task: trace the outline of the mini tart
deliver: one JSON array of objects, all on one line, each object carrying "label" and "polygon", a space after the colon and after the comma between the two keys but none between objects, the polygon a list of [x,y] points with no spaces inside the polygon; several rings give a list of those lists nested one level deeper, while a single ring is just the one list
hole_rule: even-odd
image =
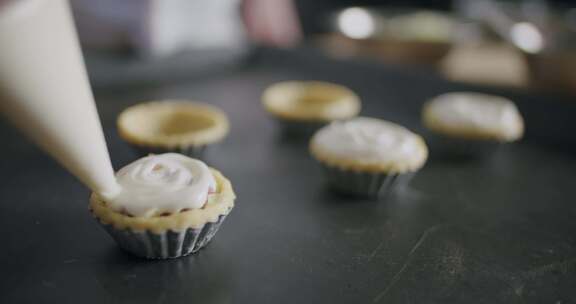
[{"label": "mini tart", "polygon": [[395,193],[405,188],[413,174],[423,166],[428,156],[428,149],[423,139],[402,126],[386,121],[374,118],[364,117],[357,117],[345,122],[336,122],[319,130],[312,138],[310,144],[310,153],[318,162],[323,170],[325,179],[328,186],[337,192],[354,196],[374,198],[383,197],[390,193]]},{"label": "mini tart", "polygon": [[426,144],[422,138],[418,135],[418,145],[422,152],[423,157],[406,160],[402,162],[365,162],[360,158],[347,158],[334,156],[323,148],[311,142],[310,147],[310,152],[312,156],[320,162],[325,163],[326,165],[339,168],[343,170],[359,171],[377,173],[398,173],[398,174],[417,171],[419,169],[425,164],[428,156],[428,149]]},{"label": "mini tart", "polygon": [[168,215],[157,214],[150,217],[135,217],[110,209],[103,198],[92,192],[90,199],[90,209],[93,215],[104,225],[111,225],[117,230],[149,231],[159,234],[169,230],[174,231],[182,231],[190,228],[195,229],[203,227],[207,223],[213,223],[218,221],[219,217],[227,214],[234,206],[235,194],[229,181],[218,170],[210,169],[214,176],[217,186],[216,192],[209,195],[208,200],[203,208],[186,210]]},{"label": "mini tart", "polygon": [[512,102],[502,97],[485,94],[462,92],[454,92],[441,95],[425,103],[422,109],[422,124],[428,129],[437,134],[458,139],[478,141],[488,141],[505,143],[506,142],[512,142],[522,139],[524,132],[524,122],[520,114],[514,106],[515,111],[512,119],[513,125],[508,128],[485,128],[463,123],[457,125],[448,122],[443,119],[433,111],[434,104],[440,98],[450,95],[468,95],[474,98],[478,98],[497,99],[508,102],[513,106]]},{"label": "mini tart", "polygon": [[125,140],[135,146],[157,148],[168,151],[174,150],[176,151],[185,149],[191,146],[204,146],[221,141],[227,134],[229,130],[229,123],[225,114],[217,108],[206,104],[176,100],[167,100],[139,104],[126,109],[118,116],[117,125],[120,136]]},{"label": "mini tart", "polygon": [[319,122],[326,123],[335,120],[350,118],[355,116],[360,112],[361,104],[359,97],[350,89],[341,85],[326,82],[316,81],[288,81],[276,83],[272,85],[265,90],[262,96],[262,101],[265,108],[268,112],[280,119],[284,120],[300,122]]},{"label": "mini tart", "polygon": [[334,155],[327,148],[317,144],[314,138],[314,136],[310,142],[310,152],[313,157],[320,162],[326,165],[344,170],[357,171],[376,173],[387,173],[398,174],[415,171],[421,168],[425,163],[428,157],[428,149],[426,144],[422,137],[415,134],[411,134],[415,137],[417,146],[420,152],[419,157],[409,158],[402,161],[386,162],[367,162],[361,157],[346,157]]}]

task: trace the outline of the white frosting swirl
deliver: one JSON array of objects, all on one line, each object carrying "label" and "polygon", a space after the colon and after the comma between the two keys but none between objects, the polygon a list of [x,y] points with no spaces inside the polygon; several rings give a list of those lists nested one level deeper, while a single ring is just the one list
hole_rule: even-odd
[{"label": "white frosting swirl", "polygon": [[368,163],[421,162],[426,158],[427,152],[423,147],[420,137],[403,127],[399,125],[386,121],[374,118],[362,117],[356,118],[342,122],[334,122],[318,131],[312,140],[312,144],[334,157],[349,159],[353,159],[359,162]]},{"label": "white frosting swirl", "polygon": [[427,107],[427,115],[436,122],[444,126],[455,129],[463,128],[481,131],[493,134],[497,134],[506,139],[512,140],[520,137],[523,132],[523,124],[521,116],[517,108],[513,102],[505,98],[492,95],[477,93],[455,92],[441,95],[431,100]]},{"label": "white frosting swirl", "polygon": [[126,166],[117,172],[116,176],[121,189],[121,193],[108,200],[112,209],[128,213],[133,216],[150,216],[165,213],[174,213],[186,209],[195,209],[202,208],[206,202],[209,193],[215,191],[216,185],[214,178],[208,167],[203,162],[175,153],[168,153],[159,155],[151,155],[140,159]]}]

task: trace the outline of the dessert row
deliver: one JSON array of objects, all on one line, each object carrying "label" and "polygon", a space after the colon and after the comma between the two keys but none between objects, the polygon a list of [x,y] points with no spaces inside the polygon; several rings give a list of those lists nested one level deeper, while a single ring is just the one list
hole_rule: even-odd
[{"label": "dessert row", "polygon": [[[361,99],[352,90],[341,85],[316,81],[289,81],[273,84],[262,93],[262,105],[278,122],[283,132],[290,136],[310,137],[310,154],[320,162],[326,173],[328,184],[341,192],[373,196],[387,192],[386,190],[423,166],[428,156],[428,146],[420,136],[397,124],[376,118],[358,117],[361,107]],[[463,157],[482,156],[501,145],[519,140],[523,136],[524,128],[523,119],[514,103],[504,97],[470,92],[453,92],[440,95],[425,103],[421,112],[421,120],[427,131],[425,135],[433,153],[446,156]],[[205,104],[180,101],[162,101],[139,104],[122,112],[118,119],[118,128],[121,136],[143,155],[171,152],[182,153],[195,158],[202,158],[205,148],[222,140],[228,132],[229,124],[225,114],[217,108]]]},{"label": "dessert row", "polygon": [[[117,178],[123,189],[129,189],[128,194],[111,197],[92,194],[90,208],[93,214],[121,247],[137,255],[149,258],[167,258],[180,256],[195,252],[208,243],[234,205],[235,196],[230,182],[221,174],[201,161],[207,147],[221,141],[228,134],[229,124],[225,114],[214,106],[184,101],[161,101],[138,104],[125,110],[118,116],[118,129],[120,136],[146,157],[142,158],[118,171]],[[402,188],[425,163],[428,157],[429,149],[423,138],[403,126],[377,118],[357,116],[361,108],[360,98],[351,90],[343,86],[324,82],[292,81],[277,83],[265,90],[262,96],[263,105],[278,121],[283,131],[292,136],[311,137],[309,147],[310,153],[324,171],[328,186],[340,193],[376,198]],[[513,102],[501,97],[483,94],[462,92],[443,94],[427,102],[422,109],[422,122],[431,135],[437,137],[438,149],[448,148],[462,154],[471,154],[522,138],[524,126],[522,117]]]}]

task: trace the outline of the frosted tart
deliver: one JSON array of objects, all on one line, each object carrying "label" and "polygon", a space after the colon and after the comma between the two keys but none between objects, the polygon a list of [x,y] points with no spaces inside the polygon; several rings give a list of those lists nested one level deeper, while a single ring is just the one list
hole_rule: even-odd
[{"label": "frosted tart", "polygon": [[110,197],[103,197],[94,193],[90,196],[90,209],[93,215],[118,244],[122,248],[131,253],[141,257],[162,259],[179,257],[196,252],[208,244],[234,206],[235,195],[230,182],[218,171],[207,166],[199,160],[175,153],[168,153],[160,155],[153,155],[139,159],[118,171],[116,175],[122,191]]},{"label": "frosted tart", "polygon": [[391,122],[375,118],[363,117],[359,117],[344,121],[334,122],[315,133],[310,142],[310,153],[321,165],[324,170],[328,185],[339,192],[364,196],[377,197],[393,192],[400,187],[405,187],[410,177],[425,165],[428,155],[428,149],[422,137],[399,125]]},{"label": "frosted tart", "polygon": [[456,92],[443,94],[432,99],[424,105],[422,113],[422,120],[425,127],[437,133],[452,137],[475,140],[487,140],[503,142],[513,142],[522,138],[524,131],[524,124],[523,119],[514,103],[503,97],[487,94],[467,92]]},{"label": "frosted tart", "polygon": [[440,95],[425,103],[422,110],[422,122],[431,134],[431,141],[434,145],[434,150],[451,155],[464,156],[482,156],[504,144],[515,142],[521,139],[524,133],[524,121],[516,105],[510,100],[503,97],[481,93],[467,92],[453,92]]}]

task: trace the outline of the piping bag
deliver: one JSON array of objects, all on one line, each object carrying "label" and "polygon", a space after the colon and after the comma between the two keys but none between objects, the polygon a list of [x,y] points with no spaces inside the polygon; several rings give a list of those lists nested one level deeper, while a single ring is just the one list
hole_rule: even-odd
[{"label": "piping bag", "polygon": [[69,5],[68,0],[0,0],[0,112],[90,189],[104,197],[109,197],[119,193],[120,187],[116,181],[86,72]]}]

